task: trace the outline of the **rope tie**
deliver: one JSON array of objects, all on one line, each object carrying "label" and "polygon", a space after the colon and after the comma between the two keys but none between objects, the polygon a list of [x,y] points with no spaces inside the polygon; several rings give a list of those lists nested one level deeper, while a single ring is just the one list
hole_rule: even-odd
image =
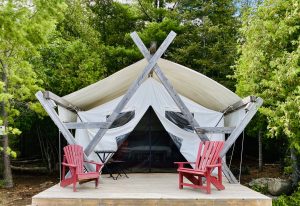
[{"label": "rope tie", "polygon": [[243,156],[244,142],[244,132],[243,130],[242,142],[242,146],[240,155],[241,155],[240,166],[239,170],[240,168],[239,175],[239,181],[240,183],[241,175],[242,168]]}]

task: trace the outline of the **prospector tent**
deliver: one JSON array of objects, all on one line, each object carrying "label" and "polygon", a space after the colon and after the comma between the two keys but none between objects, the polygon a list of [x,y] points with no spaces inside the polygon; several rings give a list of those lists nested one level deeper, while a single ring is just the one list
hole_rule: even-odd
[{"label": "prospector tent", "polygon": [[[134,32],[131,36],[145,57],[146,58],[133,64],[106,78],[63,97],[59,97],[51,92],[37,93],[37,97],[54,122],[59,128],[69,144],[81,144],[85,149],[86,159],[98,160],[93,150],[112,150],[116,151],[121,144],[135,128],[147,110],[151,107],[181,153],[189,161],[195,161],[199,142],[210,140],[225,140],[224,134],[230,134],[225,143],[221,156],[223,157],[247,125],[262,103],[261,98],[251,97],[243,99],[213,80],[188,68],[170,61],[160,58],[175,36],[172,32],[153,56],[150,55],[143,44]],[[236,180],[225,164],[223,170],[226,177],[232,182],[236,182]],[[75,137],[70,133],[69,129],[76,129]],[[53,108],[58,105],[58,114]]]},{"label": "prospector tent", "polygon": [[[176,120],[168,118],[168,113],[180,113],[179,109],[164,87],[155,76],[149,77],[144,81],[124,108],[122,112],[134,112],[134,117],[129,121],[117,127],[108,130],[104,136],[94,149],[99,150],[118,150],[118,141],[123,141],[137,125],[149,107],[151,106],[166,130],[168,132],[182,154],[189,161],[195,161],[198,147],[200,140],[196,134],[186,128],[180,128]],[[179,94],[183,101],[200,125],[204,127],[224,127],[224,119],[222,111],[229,105],[241,100],[238,96],[221,85],[201,74],[187,68],[164,59],[159,59],[158,64],[177,91],[181,91]],[[81,122],[105,122],[107,117],[111,114],[136,76],[141,73],[147,63],[144,59],[114,74],[107,78],[87,87],[63,97],[66,100],[86,110],[78,113],[77,117],[72,113],[62,107],[59,107],[59,118],[65,122],[70,122],[74,121]],[[76,141],[85,148],[96,134],[99,129],[77,129],[75,137]],[[209,140],[224,140],[224,134],[208,134]],[[92,152],[91,159],[98,160],[98,157]],[[169,73],[167,72],[169,67]]]}]

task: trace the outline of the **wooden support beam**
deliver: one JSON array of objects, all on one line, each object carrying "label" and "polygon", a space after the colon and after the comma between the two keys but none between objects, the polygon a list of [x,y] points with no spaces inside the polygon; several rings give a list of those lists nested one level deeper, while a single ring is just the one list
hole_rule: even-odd
[{"label": "wooden support beam", "polygon": [[223,159],[222,161],[222,169],[223,173],[225,176],[228,181],[229,179],[229,182],[235,184],[239,183],[235,176],[233,174],[230,170],[225,161]]},{"label": "wooden support beam", "polygon": [[[194,129],[200,127],[198,123],[192,114],[186,106],[174,88],[157,64],[155,64],[154,69],[158,77],[178,107],[181,111],[184,116],[190,124]],[[150,53],[136,32],[132,32],[134,33],[131,33],[131,37],[143,55],[148,61],[152,58]],[[202,141],[206,141],[209,140],[207,136],[203,133],[196,133]]]},{"label": "wooden support beam", "polygon": [[108,123],[104,122],[67,122],[69,123],[64,123],[65,126],[69,129],[106,129],[108,125]]},{"label": "wooden support beam", "polygon": [[196,132],[199,133],[219,133],[228,134],[232,133],[232,131],[236,128],[234,127],[201,127],[199,128],[195,128]]},{"label": "wooden support beam", "polygon": [[[51,101],[46,99],[41,91],[38,91],[35,95],[43,107],[50,117],[54,123],[58,128],[61,132],[68,143],[69,144],[77,144],[77,143],[74,137],[64,124],[59,118],[56,112],[53,108],[48,101]],[[85,165],[88,171],[93,171],[94,169],[92,165],[90,164],[85,163]],[[90,161],[87,156],[87,155],[84,154],[84,158],[86,161]]]},{"label": "wooden support beam", "polygon": [[220,154],[221,157],[224,157],[230,148],[237,139],[242,132],[243,132],[245,128],[249,123],[258,110],[258,109],[263,103],[263,101],[259,96],[256,100],[256,102],[250,102],[249,104],[248,111],[245,115],[243,119],[241,121],[236,127],[231,134],[227,139],[224,145],[224,147]]},{"label": "wooden support beam", "polygon": [[83,110],[78,107],[72,104],[66,100],[53,93],[50,91],[45,91],[44,93],[43,91],[43,95],[46,99],[50,99],[52,100],[57,104],[69,110],[74,112],[78,111],[82,111]]},{"label": "wooden support beam", "polygon": [[[107,118],[108,128],[110,127],[117,117],[119,113],[121,113],[122,110],[137,90],[142,83],[148,76],[148,75],[152,70],[158,59],[160,58],[176,36],[175,32],[171,31],[168,36],[148,63],[148,64],[144,69],[143,71],[130,87],[127,92],[123,97],[114,110],[111,115]],[[85,149],[85,153],[88,155],[91,154],[96,146],[100,141],[107,131],[109,129],[105,128],[107,129],[100,129],[96,134],[89,144]]]},{"label": "wooden support beam", "polygon": [[225,109],[226,110],[220,111],[225,114],[224,115],[231,113],[245,106],[249,103],[251,102],[255,102],[257,98],[256,96],[249,96],[245,98],[240,101],[237,102]]},{"label": "wooden support beam", "polygon": [[[167,78],[157,64],[155,64],[154,69],[154,70],[162,83],[174,101],[190,124],[194,129],[196,131],[196,128],[200,128],[199,124],[197,122],[194,118],[194,117],[179,96]],[[138,47],[141,52],[148,61],[152,57],[144,44],[137,34],[136,32],[135,32],[131,34],[131,36],[133,40]],[[237,183],[236,179],[228,167],[223,167],[223,172],[227,178],[231,183]],[[209,141],[208,137],[203,133],[201,132],[196,132],[197,136],[198,135],[202,142],[203,141]]]}]

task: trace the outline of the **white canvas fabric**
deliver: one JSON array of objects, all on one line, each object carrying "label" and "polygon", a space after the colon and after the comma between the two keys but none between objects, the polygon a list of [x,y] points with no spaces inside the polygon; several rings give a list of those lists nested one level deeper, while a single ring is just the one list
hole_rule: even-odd
[{"label": "white canvas fabric", "polygon": [[[189,110],[193,113],[196,120],[202,127],[230,126],[237,123],[245,114],[239,113],[226,117],[225,122],[221,112],[233,104],[242,99],[234,93],[218,83],[202,74],[183,66],[164,59],[159,59],[157,63],[172,85],[178,93]],[[141,85],[122,111],[134,111],[135,115],[133,119],[124,125],[116,128],[109,129],[94,150],[117,150],[117,142],[116,138],[125,137],[132,132],[149,107],[152,107],[162,124],[173,140],[179,142],[180,151],[187,161],[195,161],[200,139],[195,133],[182,129],[166,118],[165,111],[173,111],[180,112],[175,103],[164,87],[159,81],[154,72],[153,77],[149,78]],[[74,105],[84,110],[76,114],[62,107],[58,106],[58,110],[59,118],[64,122],[105,122],[108,114],[109,116],[132,84],[143,71],[148,63],[146,59],[143,59],[106,78],[63,97]],[[85,148],[93,138],[98,129],[77,129],[75,137],[77,142]],[[214,140],[224,140],[224,134],[208,134],[209,139]],[[98,162],[98,157],[93,153],[88,157]]]},{"label": "white canvas fabric", "polygon": [[[215,111],[223,111],[229,106],[241,100],[241,98],[231,91],[220,84],[204,75],[179,64],[163,59],[159,59],[157,63],[170,82],[177,92],[198,104]],[[70,102],[74,105],[85,110],[88,110],[113,100],[125,94],[129,87],[144,69],[148,63],[145,59],[143,59],[121,70],[106,78],[84,88],[62,97],[66,100]],[[59,115],[62,121],[67,122],[76,121],[76,115],[60,107],[59,110]],[[154,72],[154,79],[158,79],[157,78]]]},{"label": "white canvas fabric", "polygon": [[[133,119],[126,124],[120,127],[109,129],[94,150],[117,150],[117,143],[116,138],[130,133],[134,129],[149,107],[151,106],[160,120],[166,131],[182,140],[180,150],[183,156],[189,161],[195,161],[200,139],[195,133],[189,132],[180,128],[165,117],[165,111],[173,111],[180,112],[175,103],[162,84],[153,78],[148,78],[139,88],[124,108],[122,112],[129,111],[135,111],[135,115]],[[194,117],[201,126],[206,127],[224,126],[223,114],[206,108],[185,97],[180,95],[183,101],[190,111],[194,113]],[[116,106],[123,96],[119,97],[87,111],[77,113],[81,117],[76,120],[79,122],[105,122],[108,115],[112,113]],[[77,129],[75,137],[77,142],[85,148],[92,139],[98,130],[99,129]],[[208,138],[211,140],[224,140],[224,134],[208,134]],[[93,153],[89,157],[89,158],[99,162],[98,157]]]}]

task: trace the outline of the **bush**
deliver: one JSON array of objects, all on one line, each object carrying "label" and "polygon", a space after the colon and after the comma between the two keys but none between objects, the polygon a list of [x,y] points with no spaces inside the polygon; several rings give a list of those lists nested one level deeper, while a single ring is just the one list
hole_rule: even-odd
[{"label": "bush", "polygon": [[300,204],[300,185],[298,188],[292,195],[288,196],[284,195],[280,196],[277,200],[273,201],[273,206],[299,206]]}]

